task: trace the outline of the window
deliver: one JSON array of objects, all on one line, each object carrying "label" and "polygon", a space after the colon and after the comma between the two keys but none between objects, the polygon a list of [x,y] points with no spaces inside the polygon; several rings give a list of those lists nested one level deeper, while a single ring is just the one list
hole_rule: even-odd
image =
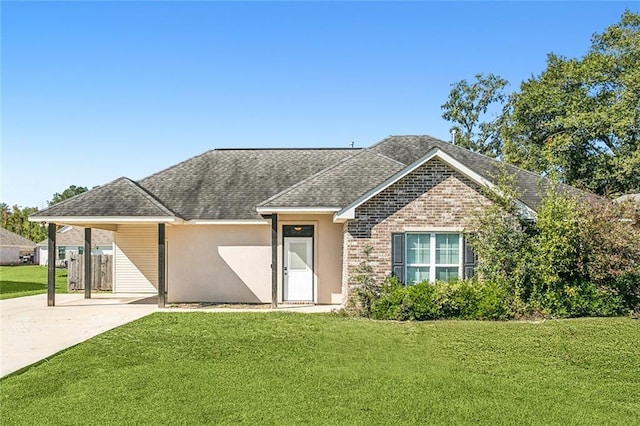
[{"label": "window", "polygon": [[84,253],[84,247],[82,246],[78,246],[78,253],[79,255],[83,255]]},{"label": "window", "polygon": [[64,246],[59,246],[57,247],[58,255],[58,259],[61,260],[65,260],[66,256],[66,247]]},{"label": "window", "polygon": [[408,234],[406,237],[406,245],[405,249],[406,257],[406,272],[407,282],[419,282],[425,280],[430,280],[430,276],[432,264],[431,259],[431,241],[430,234]]},{"label": "window", "polygon": [[409,233],[398,233],[392,234],[392,267],[393,275],[406,284],[411,284],[426,280],[432,282],[437,280],[444,281],[466,277],[472,277],[475,265],[475,256],[470,247],[466,245],[462,233],[416,232]]}]

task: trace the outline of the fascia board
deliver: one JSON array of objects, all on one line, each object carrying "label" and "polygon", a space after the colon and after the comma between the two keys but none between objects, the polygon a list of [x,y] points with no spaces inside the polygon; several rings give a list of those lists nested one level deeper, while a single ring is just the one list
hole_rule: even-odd
[{"label": "fascia board", "polygon": [[52,223],[75,224],[97,223],[112,224],[135,223],[180,223],[185,222],[181,219],[176,217],[170,217],[162,216],[158,217],[150,216],[71,216],[37,216],[37,217],[28,217],[29,222],[45,222]]}]

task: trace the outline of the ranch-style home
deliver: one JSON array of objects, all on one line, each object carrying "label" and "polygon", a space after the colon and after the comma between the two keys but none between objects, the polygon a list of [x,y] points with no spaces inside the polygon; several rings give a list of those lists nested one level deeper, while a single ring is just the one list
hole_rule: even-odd
[{"label": "ranch-style home", "polygon": [[[85,243],[90,248],[92,228],[114,231],[114,293],[155,293],[162,307],[165,303],[202,302],[268,304],[291,303],[340,304],[345,300],[355,269],[370,251],[368,259],[377,280],[393,274],[405,283],[473,275],[475,257],[462,236],[471,213],[489,202],[481,189],[493,188],[500,169],[512,174],[522,195],[519,201],[522,214],[533,217],[541,199],[538,175],[507,165],[501,167],[498,161],[428,136],[391,136],[366,149],[214,149],[138,181],[122,177],[34,214],[30,220],[49,223],[49,253],[56,253],[54,224],[85,226]],[[50,289],[49,304],[54,304],[54,294]]]}]

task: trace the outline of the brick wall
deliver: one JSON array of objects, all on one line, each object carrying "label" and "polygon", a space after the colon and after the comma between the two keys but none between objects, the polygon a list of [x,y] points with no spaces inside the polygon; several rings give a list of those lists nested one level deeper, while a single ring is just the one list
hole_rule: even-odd
[{"label": "brick wall", "polygon": [[372,248],[369,263],[373,268],[376,280],[382,280],[391,274],[391,232],[404,232],[408,228],[416,228],[465,227],[472,212],[489,203],[488,199],[480,194],[478,185],[437,158],[434,158],[365,203],[356,209],[355,219],[345,223],[343,230],[343,292],[345,297],[348,293],[349,278],[355,268],[364,258],[363,250],[368,246]]}]

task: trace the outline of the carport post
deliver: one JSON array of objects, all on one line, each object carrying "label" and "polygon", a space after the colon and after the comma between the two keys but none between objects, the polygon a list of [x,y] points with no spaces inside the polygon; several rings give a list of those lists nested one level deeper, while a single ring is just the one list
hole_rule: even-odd
[{"label": "carport post", "polygon": [[166,285],[165,262],[165,223],[159,223],[158,226],[158,307],[163,308],[165,307],[165,291]]},{"label": "carport post", "polygon": [[47,306],[55,306],[55,289],[56,267],[56,225],[53,223],[48,223],[48,266],[47,289]]},{"label": "carport post", "polygon": [[91,228],[85,228],[84,237],[84,299],[91,299],[92,281],[92,266],[91,243]]}]

